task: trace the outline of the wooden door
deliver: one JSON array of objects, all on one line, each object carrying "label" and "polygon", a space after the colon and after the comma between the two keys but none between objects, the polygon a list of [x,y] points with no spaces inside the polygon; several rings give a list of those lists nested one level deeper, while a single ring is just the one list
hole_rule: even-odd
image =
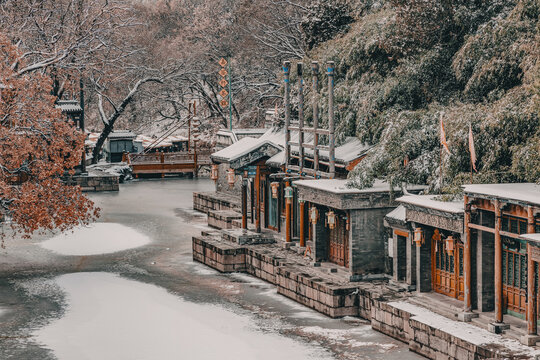
[{"label": "wooden door", "polygon": [[437,231],[432,238],[432,262],[433,266],[432,285],[433,291],[462,300],[464,296],[463,256],[463,244],[458,240],[454,240],[454,250],[451,254],[447,251],[445,239],[442,239]]},{"label": "wooden door", "polygon": [[349,233],[346,227],[346,220],[341,217],[337,216],[335,229],[329,229],[329,261],[333,263],[337,264],[341,266],[348,267],[349,265],[348,253],[349,241]]},{"label": "wooden door", "polygon": [[526,301],[527,293],[526,289],[527,283],[527,258],[526,254],[522,253],[521,254],[517,248],[510,248],[503,245],[503,303],[505,311],[517,314],[526,314]]}]

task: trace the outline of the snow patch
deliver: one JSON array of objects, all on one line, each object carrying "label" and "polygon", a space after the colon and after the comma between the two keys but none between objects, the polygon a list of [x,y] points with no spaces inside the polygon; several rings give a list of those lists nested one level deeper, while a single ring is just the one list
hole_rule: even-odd
[{"label": "snow patch", "polygon": [[67,307],[63,317],[34,332],[35,339],[52,350],[58,359],[152,359],[218,359],[226,360],[249,359],[272,360],[277,358],[296,359],[330,359],[329,355],[316,348],[271,332],[261,332],[250,316],[238,314],[215,305],[191,303],[169,293],[163,288],[123,278],[117,275],[105,273],[74,273],[57,277],[56,281],[66,294]]},{"label": "snow patch", "polygon": [[344,329],[333,329],[323,328],[319,326],[315,326],[305,327],[301,329],[301,332],[307,335],[320,337],[335,343],[346,343],[352,347],[378,347],[385,351],[397,347],[397,345],[392,343],[383,343],[371,341],[361,341],[356,339],[355,337],[367,338],[372,334],[370,325],[359,326],[359,327]]},{"label": "snow patch", "polygon": [[111,253],[142,246],[148,244],[151,240],[145,235],[133,229],[123,225],[115,223],[96,223],[89,226],[81,226],[74,229],[73,231],[57,235],[52,238],[41,243],[41,247],[62,255],[79,255],[79,256]]}]

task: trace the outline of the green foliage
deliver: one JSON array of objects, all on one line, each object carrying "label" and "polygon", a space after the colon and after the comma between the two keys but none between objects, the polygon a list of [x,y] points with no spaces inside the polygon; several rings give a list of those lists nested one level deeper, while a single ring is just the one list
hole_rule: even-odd
[{"label": "green foliage", "polygon": [[[320,44],[309,53],[306,63],[312,59],[336,61],[336,97],[337,132],[341,137],[355,135],[367,143],[376,145],[351,174],[351,185],[359,187],[369,186],[378,177],[394,184],[411,183],[429,184],[429,191],[440,191],[458,194],[461,184],[470,182],[470,157],[468,145],[468,127],[472,125],[476,147],[478,172],[473,175],[473,182],[540,181],[540,43],[539,2],[535,0],[505,1],[460,1],[438,0],[432,2],[393,0],[380,7],[363,8],[357,20],[346,34]],[[442,154],[442,173],[439,140],[439,117],[442,112],[451,155]],[[326,122],[326,88],[321,91],[321,121]],[[312,94],[307,94],[307,103],[311,102]],[[320,82],[324,82],[325,76],[321,75]],[[305,116],[311,117],[309,109]]]},{"label": "green foliage", "polygon": [[303,19],[300,26],[307,48],[311,49],[322,42],[329,40],[337,34],[345,32],[354,20],[350,6],[345,1],[327,1],[319,0],[314,2],[307,7],[309,12]]}]

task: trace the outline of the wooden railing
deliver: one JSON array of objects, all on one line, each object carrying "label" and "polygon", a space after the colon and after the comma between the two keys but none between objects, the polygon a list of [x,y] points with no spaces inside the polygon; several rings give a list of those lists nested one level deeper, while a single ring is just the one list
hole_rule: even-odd
[{"label": "wooden railing", "polygon": [[196,174],[201,166],[211,164],[210,157],[211,151],[207,150],[202,151],[192,152],[158,153],[134,154],[125,153],[123,156],[123,161],[131,165],[135,175],[140,174],[155,174],[178,173],[192,172]]}]

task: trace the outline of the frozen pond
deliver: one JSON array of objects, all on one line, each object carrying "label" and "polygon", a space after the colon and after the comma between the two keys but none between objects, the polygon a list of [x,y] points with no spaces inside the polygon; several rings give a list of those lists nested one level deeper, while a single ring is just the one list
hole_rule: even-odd
[{"label": "frozen pond", "polygon": [[6,250],[0,252],[0,269],[8,269],[0,279],[0,359],[104,359],[127,360],[184,359],[230,359],[239,360],[266,359],[413,360],[421,357],[408,351],[407,345],[372,330],[369,323],[357,318],[331,319],[278,294],[274,285],[244,274],[222,274],[192,260],[192,238],[206,228],[206,216],[192,210],[193,191],[212,191],[213,183],[208,180],[174,179],[133,181],[123,184],[119,193],[91,193],[91,197],[103,211],[98,223],[65,234],[9,241]]},{"label": "frozen pond", "polygon": [[58,359],[112,359],[219,359],[223,360],[288,358],[293,359],[328,359],[319,351],[286,337],[259,331],[247,316],[240,316],[219,306],[203,305],[185,301],[160,287],[131,280],[110,273],[77,273],[59,276],[55,281],[65,293],[67,305],[66,312],[62,317],[39,330],[34,335],[38,341],[53,350]]},{"label": "frozen pond", "polygon": [[110,253],[142,246],[150,242],[150,238],[143,234],[133,229],[121,224],[113,223],[97,223],[87,226],[80,226],[75,228],[71,231],[57,235],[52,238],[41,243],[42,247],[62,255],[93,255]]}]

